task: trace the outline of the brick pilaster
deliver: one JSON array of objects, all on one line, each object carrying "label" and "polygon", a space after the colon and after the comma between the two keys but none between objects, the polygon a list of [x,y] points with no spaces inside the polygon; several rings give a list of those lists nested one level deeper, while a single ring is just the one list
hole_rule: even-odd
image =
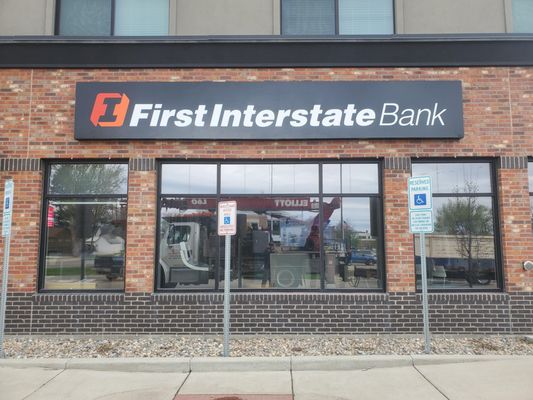
[{"label": "brick pilaster", "polygon": [[[155,168],[145,168],[145,162],[130,162],[128,193],[128,213],[126,263],[125,278],[125,289],[127,293],[152,292],[154,288],[154,269],[156,234],[156,214],[157,180]],[[143,168],[136,168],[137,164]],[[149,163],[152,167],[155,163]]]},{"label": "brick pilaster", "polygon": [[407,186],[407,181],[410,176],[410,160],[406,158],[387,158],[384,164],[384,208],[387,285],[387,292],[415,292],[415,281],[414,258],[413,237],[409,232]]},{"label": "brick pilaster", "polygon": [[[40,221],[42,198],[42,173],[38,168],[39,163],[35,163],[34,168],[0,168],[0,198],[3,199],[6,179],[13,178],[15,186],[13,204],[13,213],[11,237],[8,291],[13,292],[35,292],[37,285],[37,274],[38,270]],[[4,242],[0,236],[0,254],[3,261]],[[0,273],[3,268],[0,263]]]},{"label": "brick pilaster", "polygon": [[527,157],[502,157],[498,174],[499,202],[499,210],[503,259],[503,271],[505,290],[511,292],[526,291],[533,292],[533,271],[525,271],[522,266],[524,260],[533,260],[533,234],[528,182]]}]

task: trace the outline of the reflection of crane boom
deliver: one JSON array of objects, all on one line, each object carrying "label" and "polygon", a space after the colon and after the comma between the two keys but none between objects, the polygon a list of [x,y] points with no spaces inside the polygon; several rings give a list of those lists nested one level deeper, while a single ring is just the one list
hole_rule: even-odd
[{"label": "reflection of crane boom", "polygon": [[[336,197],[332,199],[330,203],[323,203],[322,207],[323,213],[323,226],[325,227],[329,223],[329,219],[330,219],[335,210],[339,209],[341,206],[341,202],[340,198]],[[311,230],[313,226],[319,226],[319,213],[314,219],[311,228]]]}]

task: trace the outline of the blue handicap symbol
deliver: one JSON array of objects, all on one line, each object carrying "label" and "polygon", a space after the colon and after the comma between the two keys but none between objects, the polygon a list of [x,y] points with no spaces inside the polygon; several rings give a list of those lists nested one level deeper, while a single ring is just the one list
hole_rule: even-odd
[{"label": "blue handicap symbol", "polygon": [[414,199],[414,201],[415,205],[420,206],[427,205],[427,203],[426,194],[415,194]]},{"label": "blue handicap symbol", "polygon": [[230,224],[230,222],[231,218],[229,217],[224,217],[224,225]]},{"label": "blue handicap symbol", "polygon": [[6,197],[5,202],[5,207],[4,207],[7,211],[10,207],[10,198],[8,197]]}]

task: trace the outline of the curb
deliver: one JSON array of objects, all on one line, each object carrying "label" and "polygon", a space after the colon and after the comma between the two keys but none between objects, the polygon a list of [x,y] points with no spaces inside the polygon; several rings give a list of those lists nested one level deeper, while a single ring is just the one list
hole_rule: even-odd
[{"label": "curb", "polygon": [[533,356],[479,356],[447,355],[414,355],[412,356],[354,356],[320,357],[305,356],[301,357],[271,357],[213,358],[151,358],[143,359],[139,358],[97,359],[9,359],[0,360],[0,367],[6,367],[23,369],[28,368],[61,369],[77,369],[99,371],[132,372],[168,372],[179,373],[202,372],[225,372],[246,371],[250,372],[271,371],[307,371],[320,370],[324,371],[351,370],[359,370],[375,368],[387,368],[462,363],[530,359],[533,363]]}]

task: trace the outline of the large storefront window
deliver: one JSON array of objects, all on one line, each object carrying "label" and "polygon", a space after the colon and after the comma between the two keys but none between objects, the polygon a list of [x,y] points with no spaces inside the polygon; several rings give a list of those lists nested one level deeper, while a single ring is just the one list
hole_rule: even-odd
[{"label": "large storefront window", "polygon": [[384,284],[383,274],[381,205],[378,164],[265,163],[247,164],[179,164],[163,163],[161,167],[161,191],[160,204],[158,282],[159,289],[218,289],[223,286],[225,258],[223,240],[217,234],[217,201],[235,200],[237,204],[237,233],[231,240],[231,286],[236,289],[302,290],[307,289],[382,289]]},{"label": "large storefront window", "polygon": [[124,286],[124,269],[128,169],[127,164],[79,163],[49,164],[47,173],[48,179],[45,192],[44,237],[40,288],[47,290],[122,290]]},{"label": "large storefront window", "polygon": [[[428,287],[434,289],[495,289],[499,287],[499,265],[495,242],[496,238],[495,217],[495,200],[493,184],[492,164],[487,162],[462,162],[424,163],[413,163],[412,170],[413,176],[430,176],[432,180],[433,197],[434,233],[426,235],[426,247],[428,282]],[[415,256],[417,287],[421,287],[420,256],[419,238],[417,234],[415,244]]]}]

